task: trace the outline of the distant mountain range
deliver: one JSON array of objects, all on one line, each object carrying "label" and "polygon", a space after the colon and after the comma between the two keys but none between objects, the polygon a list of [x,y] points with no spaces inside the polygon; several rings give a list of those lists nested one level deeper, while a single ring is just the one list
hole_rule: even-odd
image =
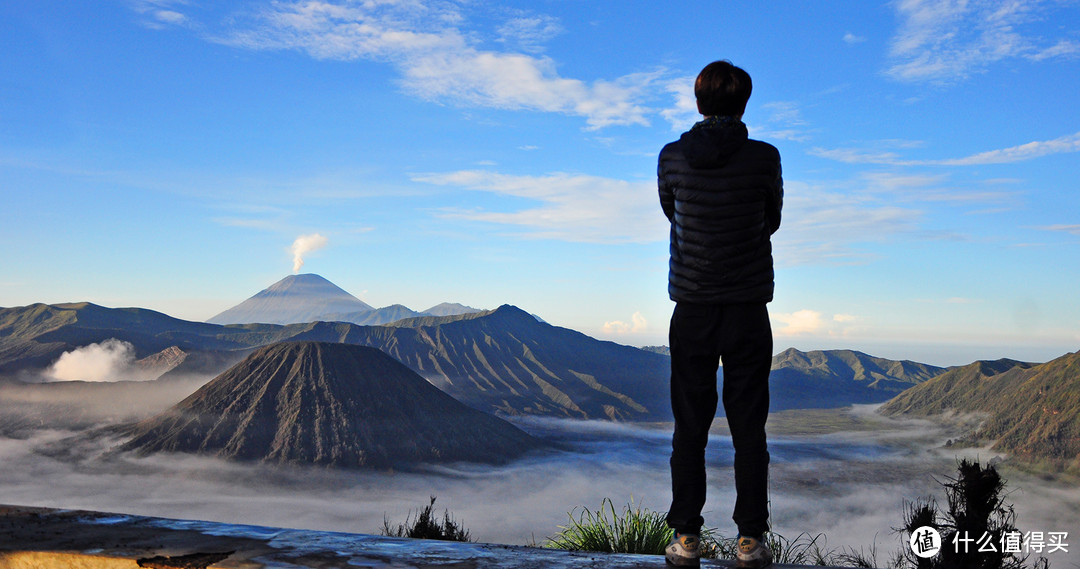
[{"label": "distant mountain range", "polygon": [[425,311],[417,312],[399,304],[377,309],[360,300],[318,274],[300,274],[287,276],[239,304],[212,317],[206,322],[221,325],[236,324],[264,323],[281,325],[322,321],[334,321],[349,322],[362,325],[377,325],[417,316],[443,316],[477,312],[481,310],[454,303],[441,303]]},{"label": "distant mountain range", "polygon": [[45,369],[65,352],[113,338],[133,344],[136,357],[144,358],[175,346],[187,354],[182,363],[162,378],[195,372],[205,375],[217,374],[258,347],[285,341],[316,341],[365,345],[379,348],[405,364],[443,390],[475,408],[509,414],[535,414],[586,418],[639,419],[667,415],[667,358],[631,347],[597,340],[574,331],[545,324],[520,309],[507,305],[495,310],[461,315],[417,317],[382,326],[363,326],[340,322],[319,322],[286,325],[252,324],[225,326],[179,320],[157,312],[138,308],[112,309],[86,303],[0,308],[0,375],[16,376]]},{"label": "distant mountain range", "polygon": [[945,368],[905,360],[899,361],[875,357],[853,350],[836,350],[803,352],[790,348],[774,356],[770,376],[770,395],[773,400],[772,409],[835,407],[837,401],[860,404],[883,403],[905,390],[928,380],[946,371]]},{"label": "distant mountain range", "polygon": [[129,440],[119,448],[145,455],[157,452],[178,452],[208,454],[222,458],[343,467],[402,467],[421,463],[465,461],[499,463],[545,445],[506,421],[463,405],[430,384],[401,363],[375,348],[335,343],[285,342],[259,349],[173,407],[128,429]]},{"label": "distant mountain range", "polygon": [[[161,380],[195,374],[209,377],[218,374],[257,348],[284,341],[317,341],[364,345],[379,348],[455,398],[475,408],[511,415],[522,414],[625,420],[664,420],[670,417],[668,394],[669,359],[665,355],[591,338],[578,332],[545,323],[509,304],[492,311],[437,317],[415,317],[380,326],[363,326],[340,322],[319,322],[287,325],[253,324],[223,326],[179,320],[154,311],[133,308],[111,309],[87,303],[0,309],[0,376],[44,369],[65,352],[113,338],[131,342],[139,359],[169,350],[171,361],[182,361]],[[943,369],[912,362],[896,362],[849,351],[801,352],[789,349],[774,358],[772,409],[835,407],[886,400],[907,386],[923,381]]]},{"label": "distant mountain range", "polygon": [[[225,406],[253,417],[269,411],[248,410],[258,392],[252,385],[277,386],[276,370],[258,361],[312,359],[306,367],[339,370],[280,379],[280,384],[320,395],[305,400],[298,392],[279,390],[277,397],[292,413],[314,404],[337,410],[346,398],[363,398],[335,380],[347,367],[360,374],[367,363],[347,359],[325,345],[375,348],[443,392],[421,391],[417,396],[437,402],[445,394],[475,410],[504,415],[539,415],[588,419],[670,421],[668,385],[670,358],[664,345],[640,349],[592,338],[570,329],[554,326],[509,304],[487,312],[445,302],[420,313],[398,304],[375,310],[318,275],[295,275],[284,279],[214,319],[245,321],[228,325],[180,320],[148,309],[110,308],[81,303],[0,308],[0,390],[16,399],[0,401],[6,409],[0,432],[24,433],[42,423],[51,411],[21,411],[16,400],[53,400],[71,425],[88,425],[105,417],[143,416],[162,408],[140,410],[138,400],[156,390],[77,382],[36,386],[26,383],[48,379],[47,369],[66,353],[115,340],[131,345],[120,378],[156,377],[171,394],[229,370],[187,401],[187,412],[219,413]],[[994,440],[995,448],[1030,460],[1080,466],[1080,355],[1073,354],[1039,365],[1003,360],[953,368],[879,358],[851,350],[801,352],[790,348],[772,358],[771,410],[845,407],[854,403],[882,403],[882,413],[934,417],[973,412],[988,417],[966,441],[981,444]],[[361,454],[319,449],[309,457],[287,433],[319,429],[317,417],[294,417],[298,422],[274,431],[275,444],[265,446],[266,426],[248,441],[209,438],[209,426],[179,420],[174,410],[144,423],[131,449],[196,451],[273,461],[362,462]],[[78,411],[79,399],[126,400],[123,410]],[[283,352],[282,344],[334,356],[327,360]],[[387,363],[367,349],[362,359],[379,369]],[[365,382],[368,388],[394,393],[394,388]],[[368,449],[362,456],[375,457],[379,452]],[[272,320],[303,322],[275,325]]]},{"label": "distant mountain range", "polygon": [[[66,352],[112,339],[130,343],[142,374],[161,373],[161,381],[194,376],[208,378],[222,372],[260,347],[287,341],[313,341],[371,346],[389,354],[437,387],[475,409],[509,415],[520,414],[622,420],[665,420],[671,417],[668,399],[669,358],[664,347],[635,348],[595,339],[575,331],[551,325],[509,304],[487,312],[447,303],[419,313],[400,305],[362,312],[330,312],[332,320],[286,324],[252,323],[224,325],[184,321],[153,311],[136,308],[113,309],[85,303],[0,308],[0,378],[41,372]],[[842,407],[855,403],[881,403],[950,370],[910,361],[888,360],[849,350],[801,352],[790,348],[773,358],[771,410]],[[262,304],[284,314],[293,298],[309,315],[354,297],[315,274],[287,277],[256,296]],[[376,312],[395,321],[377,325]],[[366,324],[346,322],[350,318]]]},{"label": "distant mountain range", "polygon": [[1040,364],[1025,363],[1012,360],[980,361],[951,370],[906,391],[885,404],[879,411],[885,415],[939,418],[957,413],[975,413],[985,418],[963,443],[980,444],[993,443],[993,449],[1018,456],[1029,462],[1048,462],[1056,466],[1080,471],[1080,351]]}]

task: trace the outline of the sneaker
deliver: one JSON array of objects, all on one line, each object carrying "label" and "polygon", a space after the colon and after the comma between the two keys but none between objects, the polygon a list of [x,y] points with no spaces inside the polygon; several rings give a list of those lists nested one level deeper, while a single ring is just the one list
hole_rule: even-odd
[{"label": "sneaker", "polygon": [[767,546],[757,539],[740,536],[737,542],[736,568],[759,569],[772,565],[773,555]]},{"label": "sneaker", "polygon": [[694,534],[681,534],[676,532],[672,540],[665,550],[665,557],[668,564],[673,566],[686,567],[700,567],[700,540],[698,535]]}]

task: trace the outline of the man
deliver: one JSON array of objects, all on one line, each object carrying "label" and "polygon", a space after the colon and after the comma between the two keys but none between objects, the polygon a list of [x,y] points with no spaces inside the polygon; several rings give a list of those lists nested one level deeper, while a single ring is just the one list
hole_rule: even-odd
[{"label": "man", "polygon": [[700,555],[699,533],[704,522],[701,513],[706,499],[705,448],[718,403],[716,372],[723,359],[723,402],[735,451],[734,468],[737,497],[733,517],[739,532],[736,567],[757,568],[769,565],[773,556],[762,540],[769,528],[768,463],[765,428],[769,405],[768,380],[772,354],[772,335],[766,305],[773,298],[774,278],[770,237],[780,225],[783,192],[779,151],[767,143],[749,139],[742,117],[752,89],[750,75],[728,61],[715,61],[704,68],[695,81],[696,104],[704,119],[675,141],[665,146],[659,155],[658,182],[661,207],[671,223],[668,295],[676,302],[670,325],[671,395],[675,424],[671,462],[673,499],[666,522],[676,532],[665,557],[672,565],[698,566]]}]

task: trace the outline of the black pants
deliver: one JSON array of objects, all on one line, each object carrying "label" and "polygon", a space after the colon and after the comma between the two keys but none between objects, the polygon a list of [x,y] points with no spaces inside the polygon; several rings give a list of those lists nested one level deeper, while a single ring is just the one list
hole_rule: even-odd
[{"label": "black pants", "polygon": [[737,497],[733,517],[741,535],[759,538],[768,530],[768,455],[765,430],[769,404],[768,381],[772,355],[772,335],[766,304],[705,305],[677,303],[672,316],[669,332],[671,356],[671,398],[675,421],[671,467],[673,500],[667,519],[669,526],[682,533],[699,533],[704,521],[701,514],[706,498],[705,450],[710,426],[716,413],[718,398],[716,377],[719,361],[723,358],[723,401],[735,451],[734,472]]}]

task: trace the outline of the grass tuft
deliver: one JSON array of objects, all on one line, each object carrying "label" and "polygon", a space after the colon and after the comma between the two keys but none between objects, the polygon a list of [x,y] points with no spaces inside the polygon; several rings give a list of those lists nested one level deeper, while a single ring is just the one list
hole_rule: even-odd
[{"label": "grass tuft", "polygon": [[665,513],[652,511],[633,504],[633,500],[625,506],[621,515],[617,513],[611,500],[605,497],[595,512],[584,506],[576,516],[577,508],[568,514],[569,522],[566,526],[558,526],[560,531],[548,540],[547,547],[562,549],[614,553],[636,553],[662,555],[672,536],[672,530],[667,527]]}]

